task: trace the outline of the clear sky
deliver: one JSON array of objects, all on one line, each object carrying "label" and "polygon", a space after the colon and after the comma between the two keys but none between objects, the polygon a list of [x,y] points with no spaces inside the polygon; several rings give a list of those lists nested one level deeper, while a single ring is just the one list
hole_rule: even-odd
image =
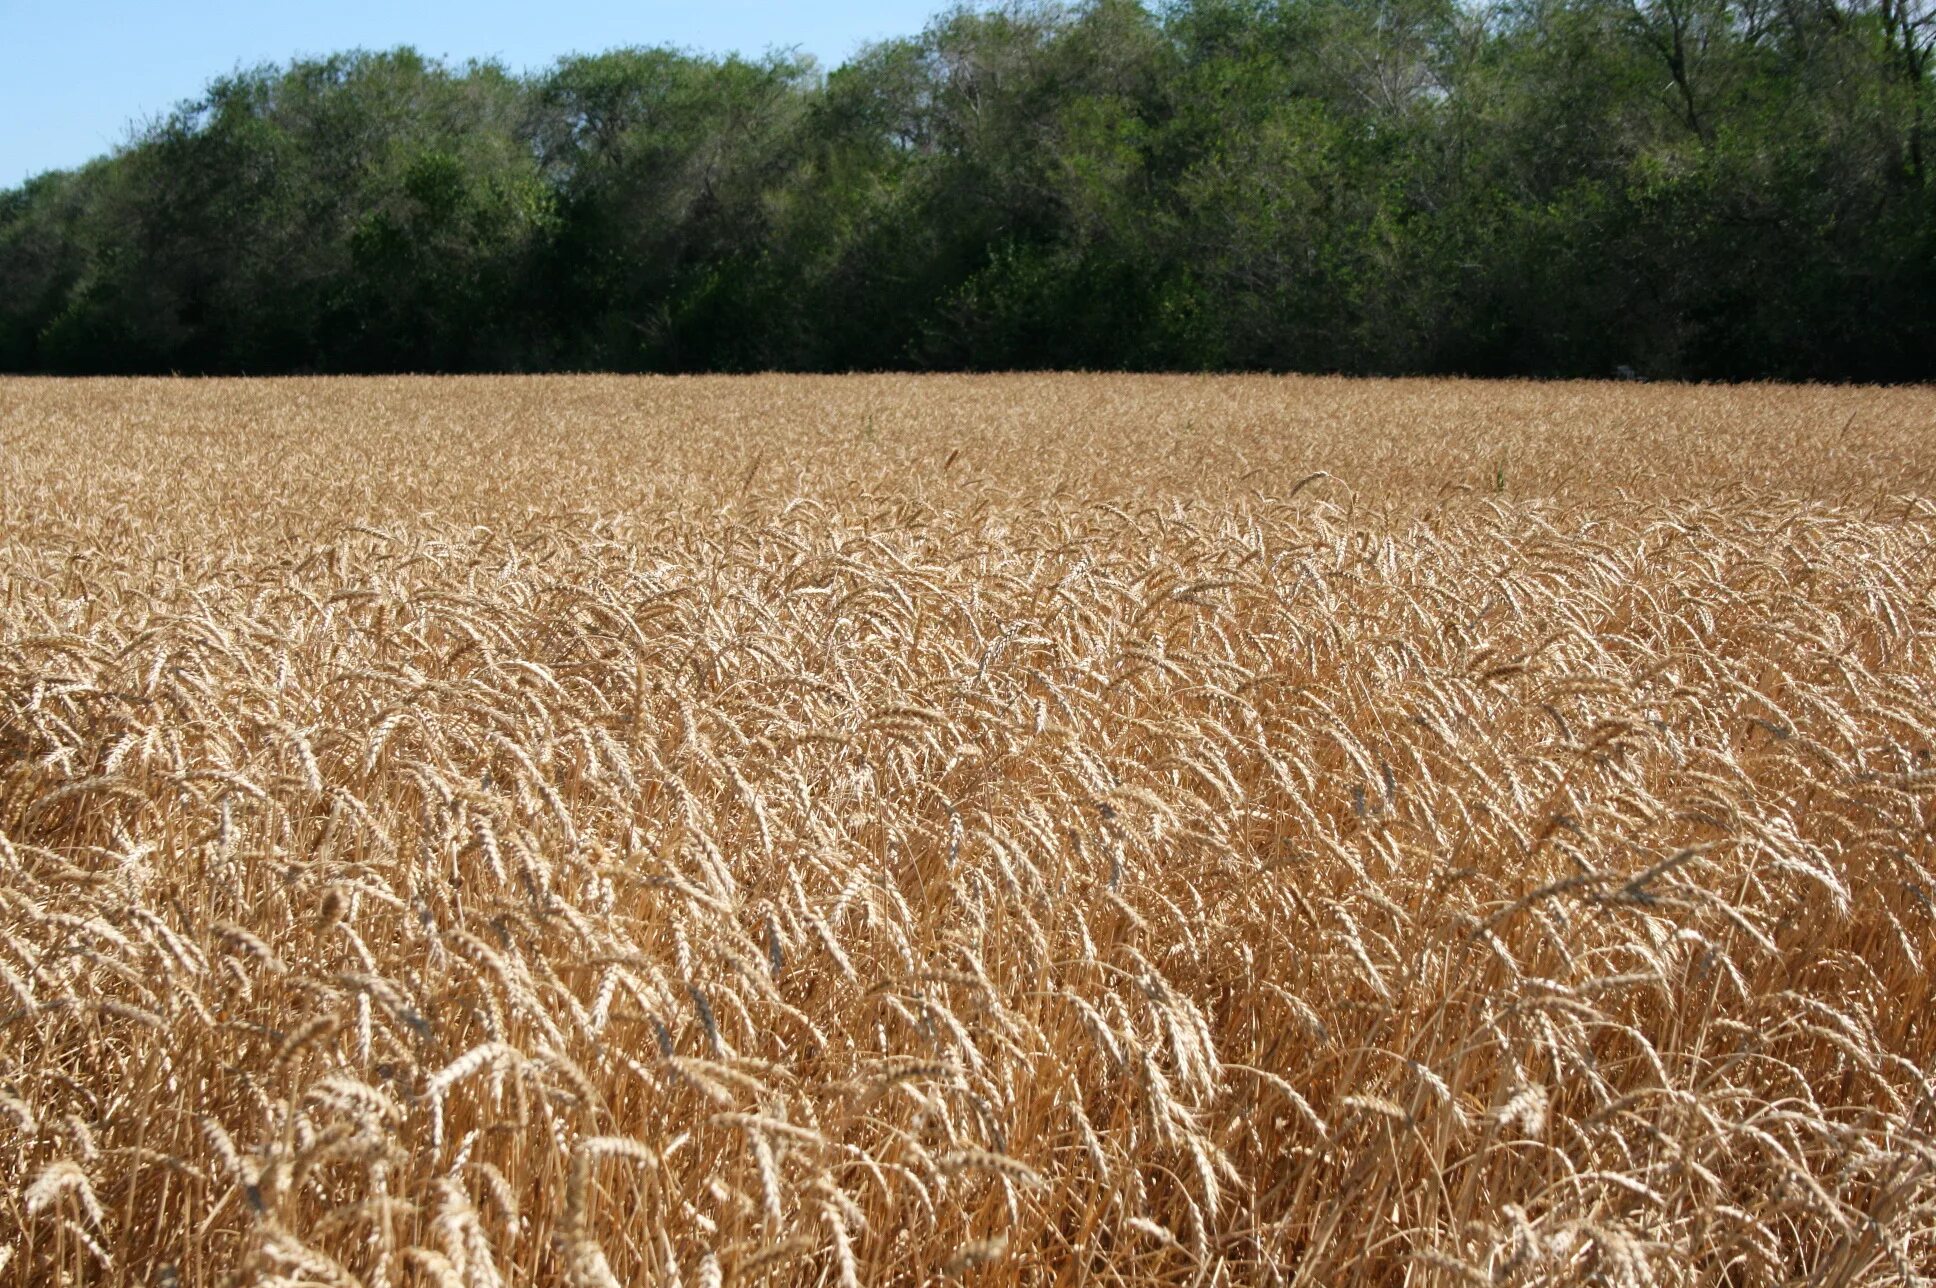
[{"label": "clear sky", "polygon": [[715,52],[759,53],[794,46],[836,66],[868,40],[917,33],[945,0],[705,0],[701,3],[669,3],[659,0],[117,0],[0,0],[0,190],[43,170],[76,166],[126,140],[129,124],[164,112],[196,95],[211,77],[245,66],[360,47],[378,49],[404,44],[453,60],[496,57],[515,69],[546,66],[562,54],[631,45],[669,44]]}]

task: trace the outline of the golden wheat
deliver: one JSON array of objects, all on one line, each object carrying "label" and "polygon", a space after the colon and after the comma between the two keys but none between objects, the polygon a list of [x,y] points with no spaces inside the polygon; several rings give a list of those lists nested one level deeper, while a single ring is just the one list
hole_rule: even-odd
[{"label": "golden wheat", "polygon": [[0,383],[0,1283],[975,1283],[1914,1284],[1936,1279],[1936,876],[1935,393],[1917,391],[1090,377],[838,379]]}]

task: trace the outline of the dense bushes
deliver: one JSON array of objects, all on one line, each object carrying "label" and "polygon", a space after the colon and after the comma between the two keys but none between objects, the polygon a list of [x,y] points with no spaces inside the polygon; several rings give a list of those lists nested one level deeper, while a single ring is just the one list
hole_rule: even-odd
[{"label": "dense bushes", "polygon": [[0,369],[68,372],[1019,367],[1251,368],[1405,372],[1917,379],[1936,374],[1936,188],[1928,173],[1932,16],[1904,0],[1514,0],[1483,10],[1435,0],[1180,0],[1154,10],[1123,0],[1064,8],[1031,4],[946,13],[918,37],[877,46],[826,75],[805,58],[714,59],[662,49],[619,49],[520,78],[495,65],[450,67],[405,51],[352,54],[226,76],[113,157],[0,194]]}]

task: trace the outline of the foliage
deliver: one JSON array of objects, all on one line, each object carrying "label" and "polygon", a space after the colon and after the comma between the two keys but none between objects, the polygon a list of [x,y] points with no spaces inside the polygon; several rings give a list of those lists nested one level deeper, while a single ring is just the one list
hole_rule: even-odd
[{"label": "foliage", "polygon": [[114,156],[0,196],[0,369],[39,371],[677,370],[1039,367],[1251,369],[1917,380],[1936,363],[1936,198],[1927,139],[1935,20],[1923,0],[1451,0],[1093,0],[951,9],[916,37],[877,44],[828,74],[801,57],[714,58],[668,49],[616,49],[521,77],[491,64],[450,67],[405,50],[302,61],[221,78]]}]

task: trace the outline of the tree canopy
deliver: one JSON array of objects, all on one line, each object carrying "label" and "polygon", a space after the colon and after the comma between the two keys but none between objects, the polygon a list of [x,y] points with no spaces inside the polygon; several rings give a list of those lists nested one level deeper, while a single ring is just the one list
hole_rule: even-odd
[{"label": "tree canopy", "polygon": [[0,193],[0,370],[47,372],[202,372],[1082,368],[1316,370],[1353,372],[1908,380],[1936,377],[1936,195],[1929,135],[1936,14],[1929,0],[1169,0],[957,7],[914,36],[873,46],[832,72],[801,56],[713,57],[667,48],[613,49],[521,76],[495,64],[446,65],[406,49],[345,54],[225,75],[107,158]]}]

